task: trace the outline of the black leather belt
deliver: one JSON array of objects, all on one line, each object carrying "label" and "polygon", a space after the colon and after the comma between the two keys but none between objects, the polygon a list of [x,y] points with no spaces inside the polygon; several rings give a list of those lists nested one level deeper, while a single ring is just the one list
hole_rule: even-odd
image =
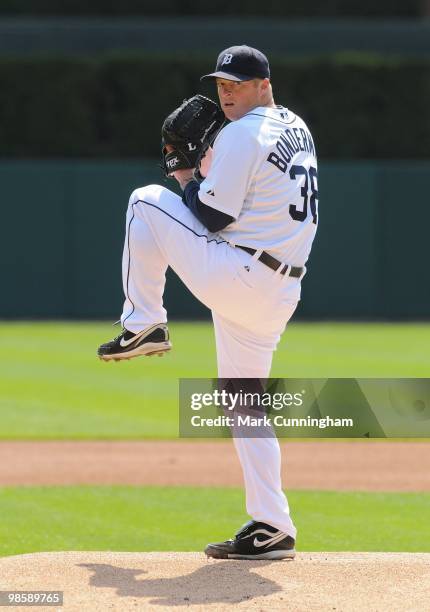
[{"label": "black leather belt", "polygon": [[[302,276],[304,268],[302,267],[289,266],[288,264],[283,264],[264,250],[259,257],[258,260],[270,268],[275,271],[282,265],[283,265],[283,269],[280,272],[281,275],[285,275],[287,271],[289,276],[296,278],[300,278]],[[253,256],[256,252],[256,249],[249,248],[244,246],[236,245],[236,248],[240,248],[248,253]]]}]

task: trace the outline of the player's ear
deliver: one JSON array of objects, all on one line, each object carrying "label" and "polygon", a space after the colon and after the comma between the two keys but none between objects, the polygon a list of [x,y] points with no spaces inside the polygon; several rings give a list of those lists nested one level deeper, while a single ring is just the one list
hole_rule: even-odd
[{"label": "player's ear", "polygon": [[263,91],[267,91],[270,85],[270,80],[268,78],[264,78],[263,80],[262,78],[262,84],[261,86]]},{"label": "player's ear", "polygon": [[264,79],[258,78],[254,80],[254,84],[256,88],[258,91],[259,95],[265,95],[265,94],[267,90],[267,85],[266,80],[268,83],[268,79]]}]

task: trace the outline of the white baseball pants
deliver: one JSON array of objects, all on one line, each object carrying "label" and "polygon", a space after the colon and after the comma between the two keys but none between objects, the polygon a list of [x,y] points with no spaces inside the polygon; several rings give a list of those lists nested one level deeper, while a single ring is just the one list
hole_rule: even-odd
[{"label": "white baseball pants", "polygon": [[[179,196],[159,185],[151,185],[136,190],[131,194],[126,219],[126,232],[122,264],[125,299],[121,322],[126,329],[135,334],[151,324],[168,321],[162,300],[167,266],[171,267],[195,296],[212,311],[216,341],[218,378],[269,378],[273,352],[287,323],[294,311],[300,296],[300,281],[287,276],[282,276],[257,260],[261,250],[252,257],[244,251],[233,247],[217,234],[210,233],[183,204]],[[281,458],[278,440],[275,436],[258,438],[233,437],[244,475],[247,513],[255,520],[265,522],[295,538],[296,529],[290,517],[288,503],[281,486]]]}]

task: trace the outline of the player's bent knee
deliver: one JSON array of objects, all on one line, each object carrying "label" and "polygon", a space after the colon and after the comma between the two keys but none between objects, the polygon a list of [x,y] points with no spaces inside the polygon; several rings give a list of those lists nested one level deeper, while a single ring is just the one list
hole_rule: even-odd
[{"label": "player's bent knee", "polygon": [[157,184],[152,184],[137,189],[133,191],[130,198],[130,202],[133,203],[139,202],[162,206],[164,202],[171,200],[180,200],[179,196],[165,187]]},{"label": "player's bent knee", "polygon": [[130,197],[130,202],[135,203],[139,201],[148,201],[152,203],[156,203],[160,198],[160,194],[165,189],[162,185],[152,184],[135,189],[132,193]]}]

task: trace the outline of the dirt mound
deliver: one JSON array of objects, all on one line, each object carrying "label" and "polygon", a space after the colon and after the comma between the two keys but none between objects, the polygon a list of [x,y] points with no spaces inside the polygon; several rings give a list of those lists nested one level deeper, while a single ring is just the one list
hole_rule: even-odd
[{"label": "dirt mound", "polygon": [[[428,609],[428,586],[430,582],[430,553],[299,553],[294,561],[238,561],[208,560],[200,553],[125,553],[101,552],[57,552],[20,555],[0,559],[1,590],[64,590],[64,605],[60,608],[65,611],[94,612],[110,610],[119,611],[188,609],[195,610],[227,610],[234,606],[242,609],[263,611],[287,609],[292,611],[359,610],[386,611],[420,611]],[[56,610],[60,607],[38,607],[38,610]],[[13,608],[22,611],[28,608]]]}]

